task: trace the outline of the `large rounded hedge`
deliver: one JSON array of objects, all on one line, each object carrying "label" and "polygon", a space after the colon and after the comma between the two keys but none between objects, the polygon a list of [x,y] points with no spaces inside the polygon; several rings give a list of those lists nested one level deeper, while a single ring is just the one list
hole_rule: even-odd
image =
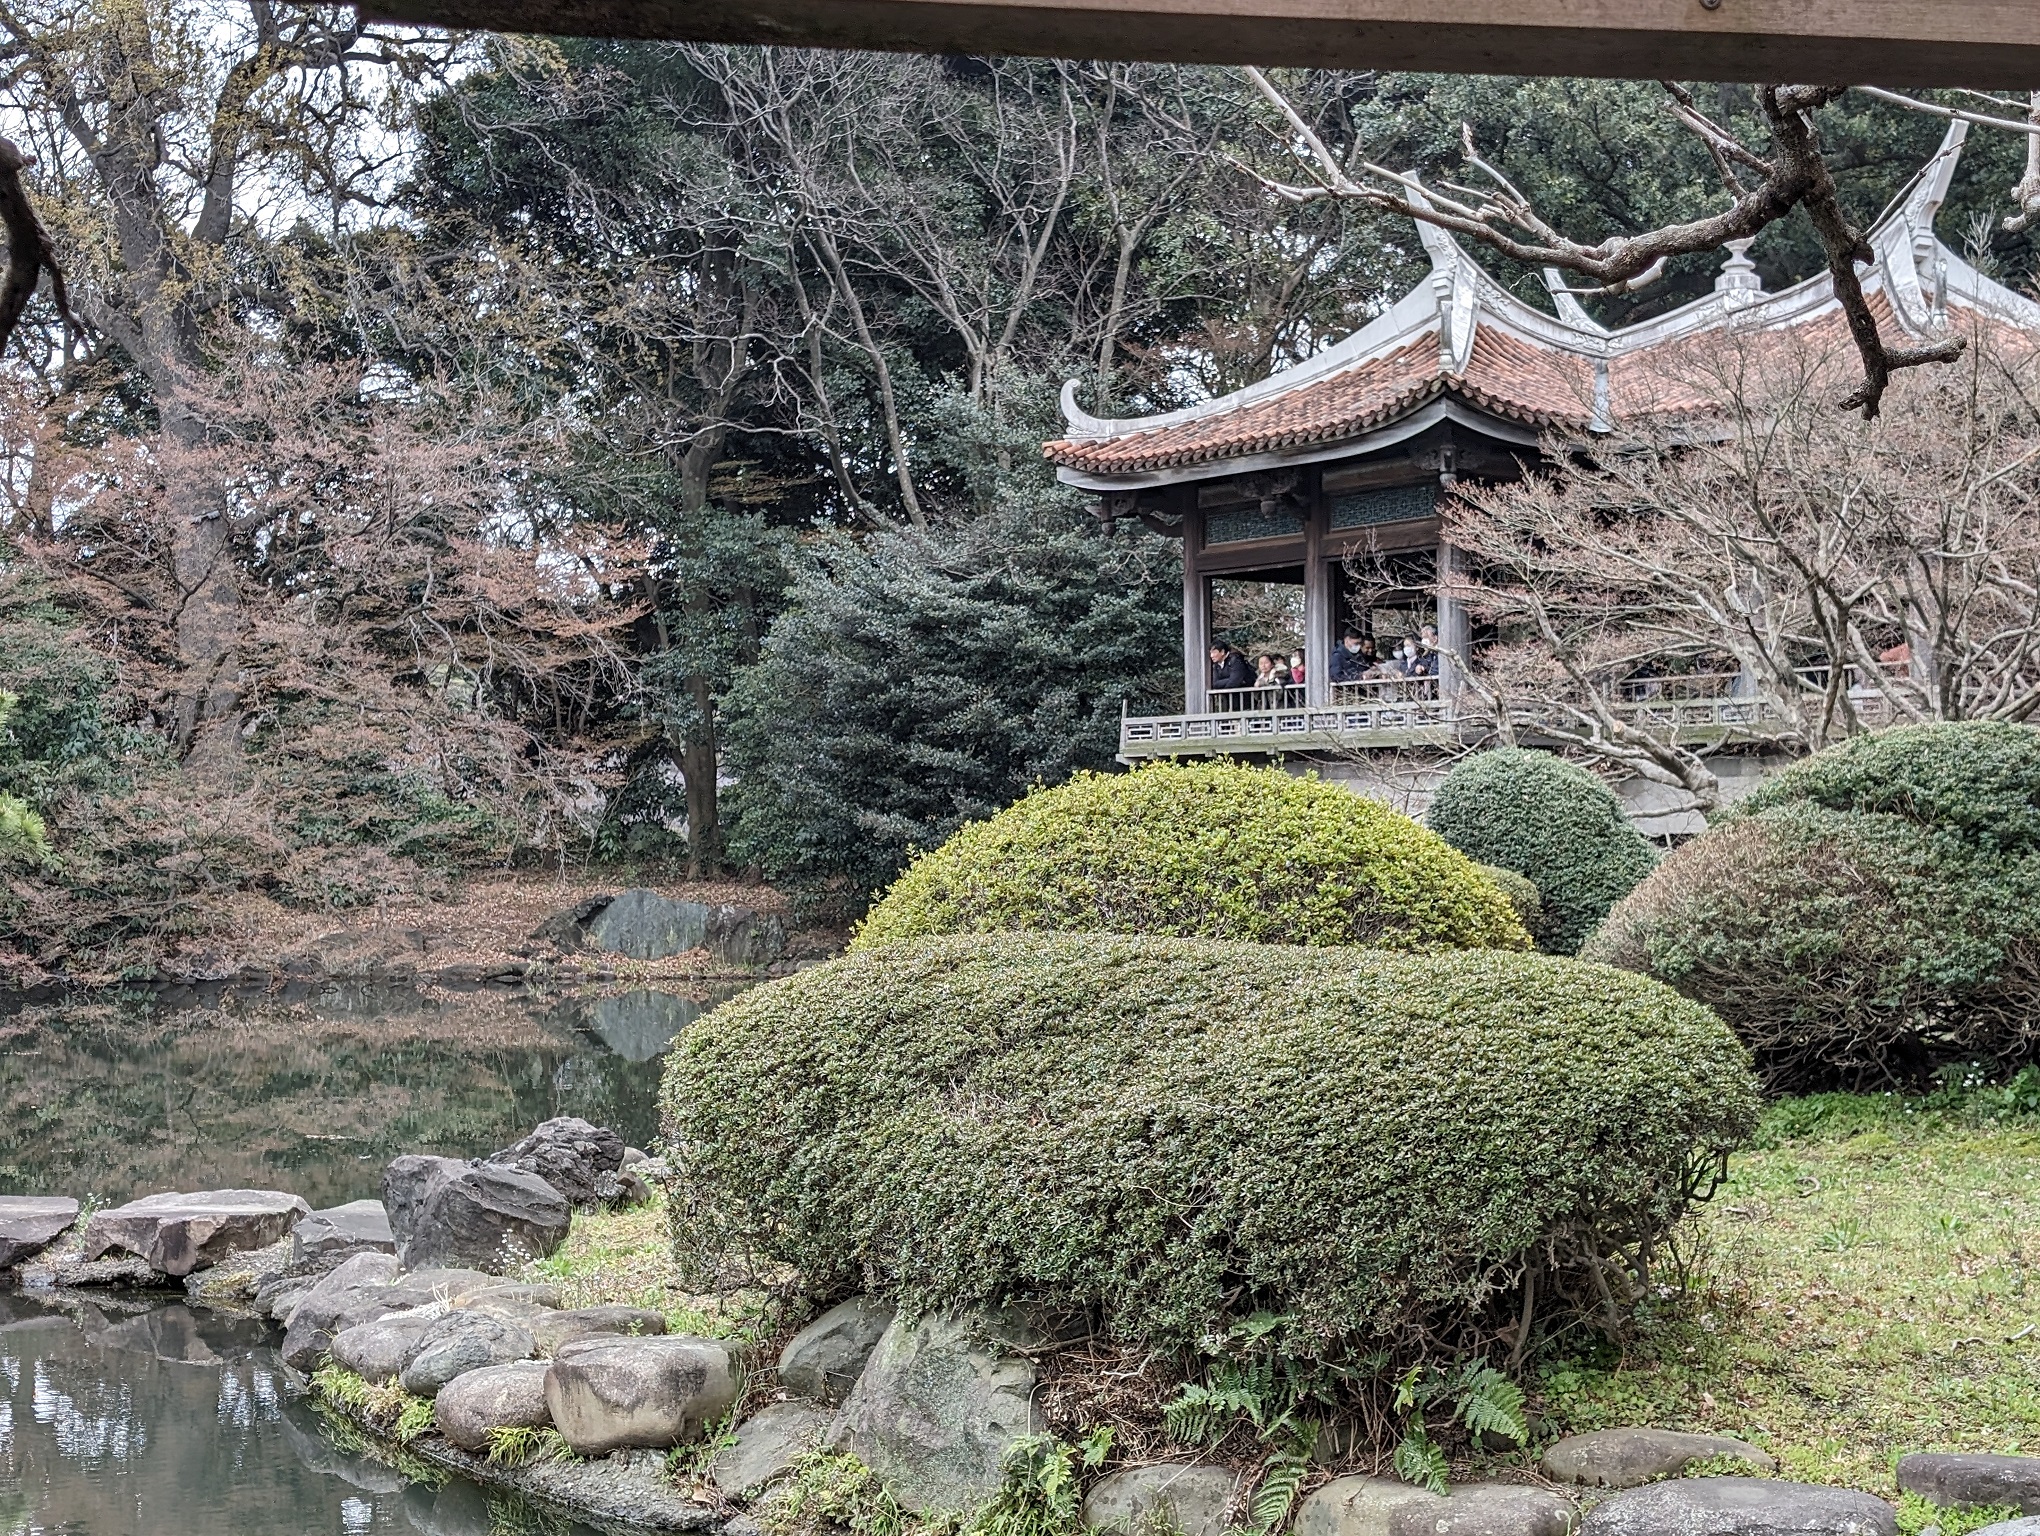
[{"label": "large rounded hedge", "polygon": [[1139,933],[1306,945],[1363,945],[1394,949],[1529,948],[1530,940],[1505,896],[1444,840],[1379,802],[1312,778],[1227,763],[1151,766],[1126,774],[1081,773],[1058,787],[1038,790],[987,821],[971,824],[911,865],[869,913],[853,945],[861,948],[918,935],[1011,930]]},{"label": "large rounded hedge", "polygon": [[1900,729],[1847,742],[1794,766],[1760,788],[1708,833],[1678,851],[1613,911],[1585,953],[1652,976],[1716,1008],[1752,1049],[1767,1079],[1789,1086],[1911,1078],[1942,1062],[1975,1058],[2024,1059],[2040,1048],[2040,730],[1992,723],[1952,723]]},{"label": "large rounded hedge", "polygon": [[1333,1352],[1520,1306],[1520,1264],[1543,1266],[1536,1297],[1593,1296],[1586,1257],[1647,1254],[1755,1122],[1756,1098],[1744,1051],[1712,1013],[1643,978],[1575,961],[1482,951],[1421,955],[1106,935],[996,934],[915,939],[855,954],[745,993],[702,1018],[671,1052],[663,1085],[664,1137],[675,1164],[674,1237],[682,1269],[704,1282],[737,1257],[792,1266],[822,1295],[865,1287],[914,1309],[1033,1299],[1094,1310],[1120,1337],[1180,1345],[1257,1310],[1292,1315],[1302,1347]]},{"label": "large rounded hedge", "polygon": [[1550,753],[1506,748],[1483,752],[1463,760],[1442,780],[1425,818],[1429,826],[1470,859],[1516,872],[1537,886],[1543,916],[1534,934],[1541,949],[1571,955],[1611,908],[1650,872],[1657,858],[1650,844],[1634,829],[1613,793],[1593,774]]}]

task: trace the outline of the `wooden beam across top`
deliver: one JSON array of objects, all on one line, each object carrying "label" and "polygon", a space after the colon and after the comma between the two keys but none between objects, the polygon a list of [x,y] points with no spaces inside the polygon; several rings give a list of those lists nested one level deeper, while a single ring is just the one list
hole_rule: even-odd
[{"label": "wooden beam across top", "polygon": [[2040,0],[362,0],[363,11],[380,19],[487,30],[924,52],[1608,77],[2040,89]]}]

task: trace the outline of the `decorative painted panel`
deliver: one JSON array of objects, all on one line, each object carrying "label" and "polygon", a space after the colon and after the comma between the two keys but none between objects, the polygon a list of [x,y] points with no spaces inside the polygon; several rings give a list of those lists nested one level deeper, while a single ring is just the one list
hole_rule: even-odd
[{"label": "decorative painted panel", "polygon": [[1437,486],[1435,480],[1349,493],[1331,500],[1330,525],[1334,530],[1378,525],[1429,518],[1436,512]]},{"label": "decorative painted panel", "polygon": [[1305,516],[1300,508],[1278,505],[1269,509],[1253,504],[1234,509],[1206,514],[1205,542],[1209,545],[1296,536],[1302,534]]}]

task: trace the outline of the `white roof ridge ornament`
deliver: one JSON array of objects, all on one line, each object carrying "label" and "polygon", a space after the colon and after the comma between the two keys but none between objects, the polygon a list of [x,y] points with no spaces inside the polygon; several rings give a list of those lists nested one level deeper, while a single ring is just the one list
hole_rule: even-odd
[{"label": "white roof ridge ornament", "polygon": [[1761,278],[1748,254],[1755,237],[1745,237],[1725,242],[1729,255],[1723,262],[1714,284],[1714,289],[1723,308],[1730,311],[1743,310],[1765,297]]},{"label": "white roof ridge ornament", "polygon": [[1082,409],[1075,401],[1079,380],[1073,377],[1064,382],[1060,396],[1060,409],[1072,437],[1080,438],[1106,438],[1114,435],[1112,421],[1098,417]]}]

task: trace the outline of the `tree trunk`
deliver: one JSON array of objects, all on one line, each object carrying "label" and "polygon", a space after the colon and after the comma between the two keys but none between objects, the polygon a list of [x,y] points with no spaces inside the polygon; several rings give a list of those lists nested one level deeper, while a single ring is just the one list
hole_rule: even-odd
[{"label": "tree trunk", "polygon": [[171,542],[171,565],[179,599],[174,625],[179,674],[171,708],[177,751],[191,771],[204,780],[223,780],[238,767],[241,755],[240,649],[246,626],[225,506],[206,469],[205,427],[187,411],[164,411],[164,492]]},{"label": "tree trunk", "polygon": [[708,678],[696,673],[687,679],[695,712],[693,725],[680,745],[679,761],[684,781],[689,830],[687,872],[689,879],[710,878],[723,871],[723,850],[717,786],[718,752],[714,695]]}]

